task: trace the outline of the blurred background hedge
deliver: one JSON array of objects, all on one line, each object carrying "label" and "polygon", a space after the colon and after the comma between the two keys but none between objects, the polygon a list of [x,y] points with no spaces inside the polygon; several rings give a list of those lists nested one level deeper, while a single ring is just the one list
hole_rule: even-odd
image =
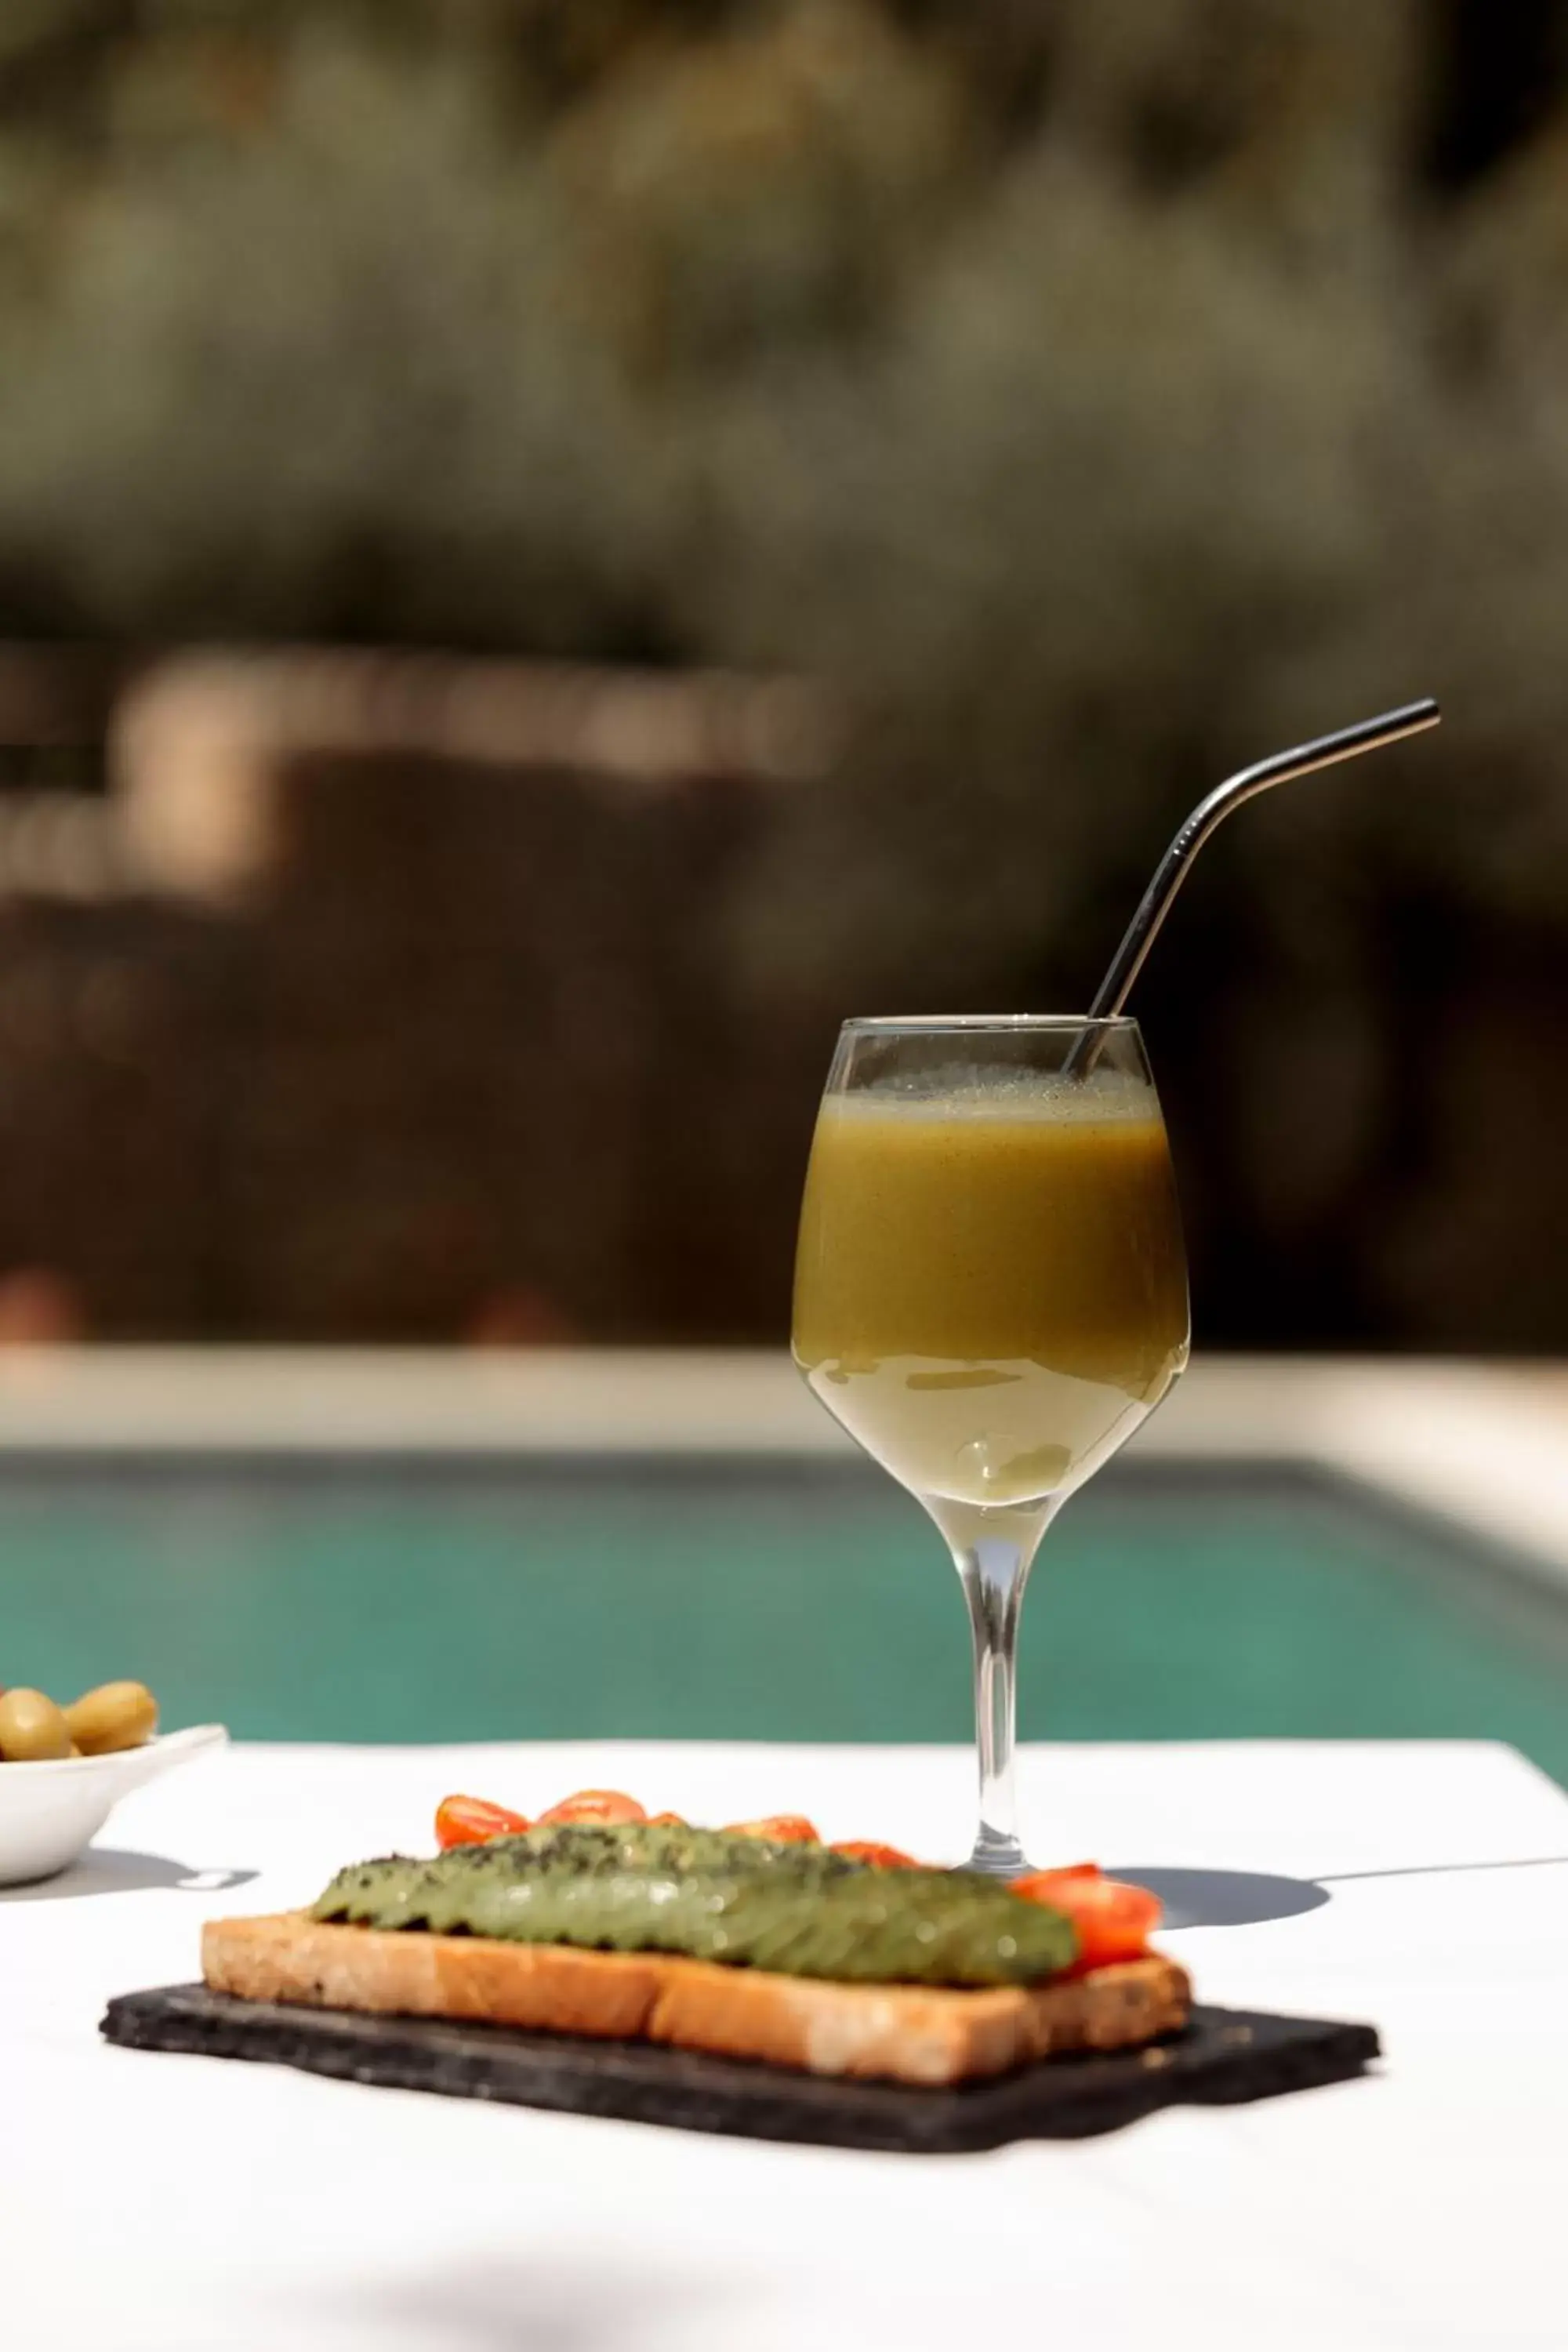
[{"label": "blurred background hedge", "polygon": [[[0,1324],[134,1335],[779,1338],[801,1157],[833,1024],[848,1010],[1081,1003],[1173,824],[1227,766],[1423,690],[1445,699],[1441,735],[1256,810],[1210,855],[1140,1001],[1181,1154],[1204,1339],[1533,1350],[1568,1346],[1568,1146],[1555,1093],[1568,998],[1568,4],[1470,0],[10,0],[0,20],[0,631],[21,649],[0,685],[10,816],[0,851]],[[461,728],[401,747],[390,722],[314,745],[305,726],[256,756],[279,818],[239,891],[148,860],[129,826],[136,698],[155,651],[211,643],[382,646],[508,660],[591,664],[590,699],[647,670],[810,680],[822,695],[817,758],[774,763],[751,737],[629,798],[602,750],[464,749]]]}]

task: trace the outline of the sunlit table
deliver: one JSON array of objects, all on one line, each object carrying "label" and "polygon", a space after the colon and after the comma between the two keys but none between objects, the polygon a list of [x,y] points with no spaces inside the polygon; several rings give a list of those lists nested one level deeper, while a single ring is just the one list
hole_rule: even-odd
[{"label": "sunlit table", "polygon": [[[428,1843],[432,1803],[452,1787],[537,1805],[585,1781],[617,1784],[700,1819],[803,1808],[831,1835],[876,1834],[931,1853],[963,1846],[970,1767],[958,1750],[698,1747],[351,1749],[245,1747],[174,1776],[123,1806],[89,1864],[52,1885],[0,1897],[0,2233],[7,2315],[59,2352],[877,2352],[886,2347],[1163,2345],[1413,2352],[1563,2344],[1562,2202],[1568,2074],[1568,1799],[1509,1750],[1479,1745],[1247,1745],[1026,1750],[1026,1809],[1039,1859],[1098,1856],[1110,1865],[1321,1880],[1331,1899],[1282,1917],[1181,1929],[1168,1939],[1214,2001],[1374,2021],[1388,2053],[1380,2076],[1244,2108],[1172,2110],[1106,2139],[928,2160],[766,2146],[336,2084],[272,2069],[109,2050],[95,2029],[110,1993],[193,1978],[202,1917],[306,1901],[345,1859]],[[1214,1880],[1209,1908],[1247,1909],[1234,1879]]]}]

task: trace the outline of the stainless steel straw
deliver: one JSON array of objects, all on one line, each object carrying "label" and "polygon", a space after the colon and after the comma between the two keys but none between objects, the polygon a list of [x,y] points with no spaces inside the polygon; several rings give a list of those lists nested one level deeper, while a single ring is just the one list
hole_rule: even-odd
[{"label": "stainless steel straw", "polygon": [[[1195,807],[1177,832],[1143,896],[1089,1008],[1089,1021],[1100,1023],[1119,1014],[1183,880],[1197,853],[1232,810],[1271,786],[1396,741],[1437,725],[1441,715],[1436,700],[1426,698],[1269,757],[1229,777]],[[1064,1065],[1068,1075],[1086,1077],[1099,1057],[1104,1034],[1085,1027]]]}]

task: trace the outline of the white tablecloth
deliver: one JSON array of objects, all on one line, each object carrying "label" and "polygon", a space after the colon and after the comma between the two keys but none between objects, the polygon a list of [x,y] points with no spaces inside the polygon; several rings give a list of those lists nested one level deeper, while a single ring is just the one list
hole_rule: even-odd
[{"label": "white tablecloth", "polygon": [[1333,1877],[1331,1901],[1294,1916],[1171,1936],[1209,2000],[1374,2021],[1388,2053],[1382,2076],[1243,2108],[1168,2111],[1110,2138],[933,2160],[773,2147],[336,2084],[276,2070],[110,2050],[95,2031],[110,1993],[194,1977],[201,1917],[308,1900],[341,1862],[398,1846],[427,1849],[434,1799],[464,1787],[533,1808],[584,1782],[617,1784],[699,1819],[801,1808],[831,1835],[878,1834],[930,1853],[960,1850],[968,1826],[969,1768],[957,1750],[580,1746],[402,1749],[242,1747],[144,1791],[113,1817],[90,1863],[53,1885],[0,1897],[0,2271],[10,2323],[58,2352],[879,2352],[881,2347],[1198,2345],[1258,2352],[1424,2352],[1568,2344],[1561,2236],[1568,2158],[1568,1799],[1508,1749],[1480,1745],[1247,1744],[1028,1750],[1023,1770],[1036,1856]]}]

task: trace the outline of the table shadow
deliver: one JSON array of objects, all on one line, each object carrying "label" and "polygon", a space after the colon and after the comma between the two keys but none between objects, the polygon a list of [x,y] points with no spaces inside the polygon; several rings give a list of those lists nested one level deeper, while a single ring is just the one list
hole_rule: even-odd
[{"label": "table shadow", "polygon": [[1568,1857],[1533,1856],[1497,1862],[1398,1866],[1370,1871],[1324,1873],[1319,1881],[1284,1875],[1228,1870],[1118,1865],[1107,1874],[1145,1887],[1159,1896],[1164,1908],[1163,1926],[1170,1929],[1258,1924],[1307,1913],[1329,1903],[1337,1883],[1440,1873],[1553,1866]]},{"label": "table shadow", "polygon": [[730,2333],[743,2343],[746,2293],[709,2265],[700,2275],[651,2274],[645,2266],[631,2274],[609,2261],[534,2256],[518,2263],[482,2255],[452,2262],[435,2260],[422,2271],[354,2283],[342,2299],[370,2345],[441,2346],[444,2352],[636,2352],[636,2347],[679,2340],[670,2330],[701,2317],[705,2337],[727,2305],[733,2308]]},{"label": "table shadow", "polygon": [[1163,1925],[1167,1929],[1255,1924],[1297,1916],[1324,1906],[1331,1899],[1328,1888],[1314,1882],[1284,1875],[1218,1869],[1146,1867],[1129,1865],[1108,1869],[1108,1874],[1143,1886],[1160,1897],[1163,1909]]},{"label": "table shadow", "polygon": [[259,1874],[253,1869],[227,1866],[201,1866],[141,1852],[93,1846],[65,1871],[48,1878],[0,1890],[0,1904],[34,1901],[48,1901],[167,1888],[201,1894],[223,1892],[247,1885]]},{"label": "table shadow", "polygon": [[1568,1864],[1568,1855],[1554,1855],[1514,1857],[1469,1863],[1449,1863],[1396,1866],[1366,1871],[1337,1872],[1321,1874],[1323,1885],[1330,1885],[1354,1881],[1366,1881],[1413,1875],[1459,1874],[1483,1871],[1562,1867]]}]

